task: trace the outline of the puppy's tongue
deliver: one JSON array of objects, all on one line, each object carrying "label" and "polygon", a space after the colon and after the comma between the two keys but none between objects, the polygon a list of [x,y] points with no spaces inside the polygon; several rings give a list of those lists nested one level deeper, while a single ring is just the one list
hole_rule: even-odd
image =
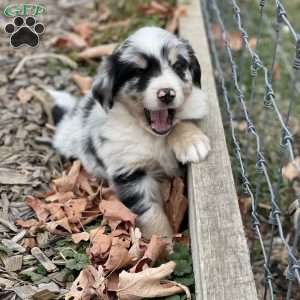
[{"label": "puppy's tongue", "polygon": [[150,111],[151,127],[153,129],[157,132],[159,133],[163,133],[169,130],[171,126],[168,121],[168,110],[166,109],[164,110],[154,111]]}]

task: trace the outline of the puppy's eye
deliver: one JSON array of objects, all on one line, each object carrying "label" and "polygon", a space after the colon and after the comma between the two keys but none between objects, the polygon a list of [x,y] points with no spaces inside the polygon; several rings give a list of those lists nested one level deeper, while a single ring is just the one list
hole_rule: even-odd
[{"label": "puppy's eye", "polygon": [[173,64],[173,67],[175,71],[180,71],[185,70],[188,66],[188,62],[186,60],[182,59],[179,60],[174,63],[176,64]]}]

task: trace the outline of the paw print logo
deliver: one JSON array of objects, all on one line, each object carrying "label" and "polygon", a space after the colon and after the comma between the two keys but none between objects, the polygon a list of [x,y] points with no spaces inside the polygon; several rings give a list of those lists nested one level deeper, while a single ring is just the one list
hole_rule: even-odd
[{"label": "paw print logo", "polygon": [[31,47],[36,47],[39,42],[39,35],[43,33],[45,29],[44,25],[41,23],[37,23],[34,17],[30,16],[25,19],[25,22],[23,17],[18,16],[14,19],[13,23],[8,23],[5,27],[5,33],[11,34],[10,41],[12,46],[17,48],[23,45],[27,45]]}]

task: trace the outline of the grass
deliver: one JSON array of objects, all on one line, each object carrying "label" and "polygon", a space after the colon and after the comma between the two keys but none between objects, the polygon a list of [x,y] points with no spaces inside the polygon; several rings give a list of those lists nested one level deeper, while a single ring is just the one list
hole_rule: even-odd
[{"label": "grass", "polygon": [[[295,182],[290,182],[281,178],[281,168],[288,163],[289,157],[281,145],[282,131],[274,110],[265,106],[265,96],[264,75],[262,70],[258,71],[256,82],[256,98],[251,100],[251,89],[253,77],[251,75],[251,58],[248,52],[242,49],[233,52],[234,58],[237,63],[239,82],[245,97],[245,101],[251,118],[256,126],[256,130],[261,139],[262,151],[267,163],[268,170],[273,189],[277,191],[276,198],[282,211],[282,221],[285,233],[293,235],[293,226],[287,212],[289,205],[296,199],[297,194],[294,188]],[[221,59],[226,76],[227,84],[234,114],[236,130],[246,168],[246,172],[256,199],[257,210],[261,223],[261,230],[267,250],[270,239],[271,226],[268,221],[271,207],[270,194],[264,175],[256,168],[256,141],[254,137],[247,133],[245,128],[239,126],[245,121],[241,106],[237,101],[234,89],[232,84],[231,71],[223,49],[219,48]],[[275,94],[275,100],[285,120],[288,114],[290,99],[296,96],[295,101],[299,99],[291,78],[293,72],[292,68],[295,56],[295,43],[286,27],[282,25],[280,33],[279,43],[280,47],[275,64],[275,69],[277,73],[273,73],[273,86]],[[265,1],[265,10],[260,39],[256,50],[264,64],[270,71],[272,64],[272,58],[274,50],[275,33],[274,26],[276,18],[275,1]],[[256,37],[257,29],[259,22],[259,1],[241,1],[236,1],[241,9],[243,26],[247,31],[250,38]],[[227,140],[238,193],[240,197],[248,197],[242,185],[240,167],[235,157],[235,149],[232,141],[222,96],[220,100],[222,108]],[[251,220],[249,216],[243,216],[249,239],[252,264],[262,261],[262,254],[260,246],[251,231]],[[230,32],[238,32],[237,26],[234,21],[232,7],[228,4],[230,0],[220,3],[222,15],[226,26]],[[284,2],[288,17],[297,30],[300,30],[300,25],[298,15],[300,5],[299,1],[292,0]],[[275,291],[278,295],[285,297],[287,282],[279,282],[274,279]],[[300,105],[294,105],[291,110],[291,120],[295,123],[299,124]],[[300,148],[296,132],[294,148],[295,154],[299,156]],[[280,268],[273,268],[273,278],[285,277],[277,273]],[[287,266],[284,259],[279,262],[283,270]],[[255,272],[264,272],[262,265]],[[257,282],[259,289],[263,283]],[[275,236],[278,237],[278,233],[275,229]],[[281,254],[286,258],[286,253]]]}]

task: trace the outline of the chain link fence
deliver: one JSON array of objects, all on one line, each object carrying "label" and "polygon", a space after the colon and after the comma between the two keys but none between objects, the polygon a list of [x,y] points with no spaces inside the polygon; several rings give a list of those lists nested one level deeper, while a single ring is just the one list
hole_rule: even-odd
[{"label": "chain link fence", "polygon": [[299,253],[300,220],[299,216],[300,192],[299,176],[300,169],[298,157],[300,153],[300,106],[299,102],[300,88],[299,74],[300,70],[300,36],[294,24],[288,16],[288,9],[282,1],[275,0],[269,1],[202,0],[205,19],[213,60],[229,150],[231,154],[234,173],[249,247],[251,251],[251,260],[260,299],[300,299],[300,274]]}]

